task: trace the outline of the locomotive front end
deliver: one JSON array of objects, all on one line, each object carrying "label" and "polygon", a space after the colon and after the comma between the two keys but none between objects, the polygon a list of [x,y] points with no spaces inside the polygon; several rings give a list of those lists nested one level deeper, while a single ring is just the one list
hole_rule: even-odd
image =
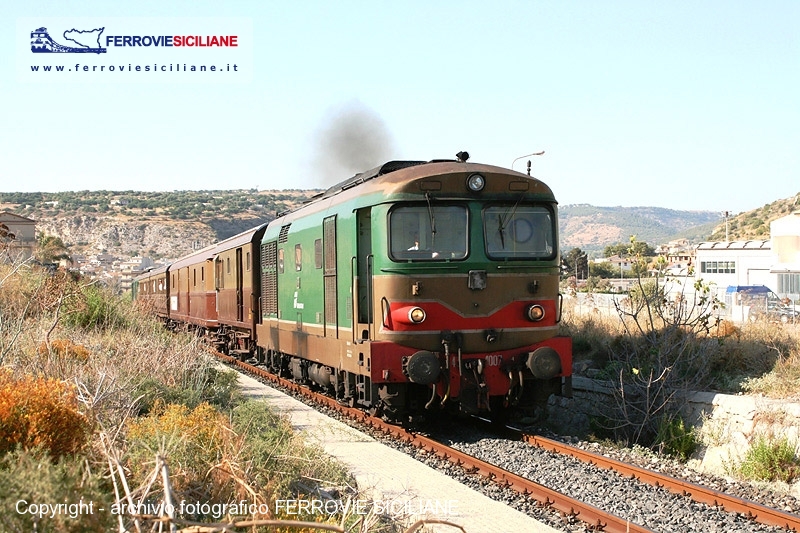
[{"label": "locomotive front end", "polygon": [[399,415],[450,406],[468,414],[484,414],[500,420],[511,406],[529,411],[544,403],[551,394],[571,395],[571,339],[557,335],[560,313],[557,205],[550,189],[542,181],[495,167],[455,162],[440,162],[396,172],[394,186],[384,203],[371,208],[373,234],[373,257],[369,270],[374,329],[371,351],[372,382],[378,385],[384,410]]}]

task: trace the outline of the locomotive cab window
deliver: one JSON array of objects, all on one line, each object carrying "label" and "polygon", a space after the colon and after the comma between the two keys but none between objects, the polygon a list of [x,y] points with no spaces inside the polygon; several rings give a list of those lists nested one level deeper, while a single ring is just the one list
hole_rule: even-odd
[{"label": "locomotive cab window", "polygon": [[552,212],[546,207],[512,204],[511,205],[486,207],[483,211],[486,252],[489,257],[497,259],[553,259],[555,252],[554,244],[555,238],[555,221]]},{"label": "locomotive cab window", "polygon": [[468,216],[466,207],[457,205],[410,205],[394,207],[389,216],[389,246],[391,258],[396,261],[439,261],[464,259],[467,255]]}]

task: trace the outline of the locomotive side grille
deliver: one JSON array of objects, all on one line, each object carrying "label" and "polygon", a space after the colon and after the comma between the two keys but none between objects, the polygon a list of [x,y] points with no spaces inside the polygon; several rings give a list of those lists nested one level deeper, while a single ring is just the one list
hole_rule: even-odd
[{"label": "locomotive side grille", "polygon": [[277,284],[277,242],[273,241],[262,245],[262,257],[261,261],[262,277],[262,316],[275,315],[278,311]]},{"label": "locomotive side grille", "polygon": [[324,241],[324,251],[323,255],[324,263],[324,275],[332,275],[336,273],[336,230],[335,225],[336,221],[336,217],[328,217],[323,221]]},{"label": "locomotive side grille", "polygon": [[326,324],[336,325],[337,312],[335,296],[336,296],[336,277],[325,277],[324,283],[325,297],[325,318]]},{"label": "locomotive side grille", "polygon": [[336,286],[337,282],[336,271],[336,217],[332,216],[324,219],[323,224],[323,248],[324,278],[324,298],[325,324],[337,325],[337,293]]},{"label": "locomotive side grille", "polygon": [[284,243],[288,241],[288,234],[291,224],[287,224],[287,225],[282,226],[280,230],[278,239],[278,243]]}]

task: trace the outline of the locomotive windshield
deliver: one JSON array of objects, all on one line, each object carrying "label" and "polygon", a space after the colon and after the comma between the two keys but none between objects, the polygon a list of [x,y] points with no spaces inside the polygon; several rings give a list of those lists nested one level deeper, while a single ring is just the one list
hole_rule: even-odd
[{"label": "locomotive windshield", "polygon": [[390,212],[390,249],[392,258],[396,260],[425,260],[440,261],[466,258],[467,253],[467,235],[468,219],[466,207],[453,205],[414,205],[410,206],[398,206]]},{"label": "locomotive windshield", "polygon": [[518,203],[513,205],[487,207],[484,211],[484,230],[487,255],[492,258],[501,259],[511,258],[522,259],[549,259],[554,257],[554,244],[555,226],[552,213],[544,207],[520,205]]}]

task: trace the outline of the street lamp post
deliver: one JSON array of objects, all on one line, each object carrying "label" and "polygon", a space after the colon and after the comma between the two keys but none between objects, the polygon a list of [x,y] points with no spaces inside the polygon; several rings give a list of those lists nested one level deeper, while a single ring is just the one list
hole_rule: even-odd
[{"label": "street lamp post", "polygon": [[[516,158],[512,161],[511,169],[513,170],[514,165],[517,161],[526,157],[536,156],[540,156],[544,154],[546,152],[543,150],[538,152],[537,152],[520,156]],[[531,163],[529,159],[528,164],[527,170],[528,172],[529,177],[530,175],[531,167]]]}]

